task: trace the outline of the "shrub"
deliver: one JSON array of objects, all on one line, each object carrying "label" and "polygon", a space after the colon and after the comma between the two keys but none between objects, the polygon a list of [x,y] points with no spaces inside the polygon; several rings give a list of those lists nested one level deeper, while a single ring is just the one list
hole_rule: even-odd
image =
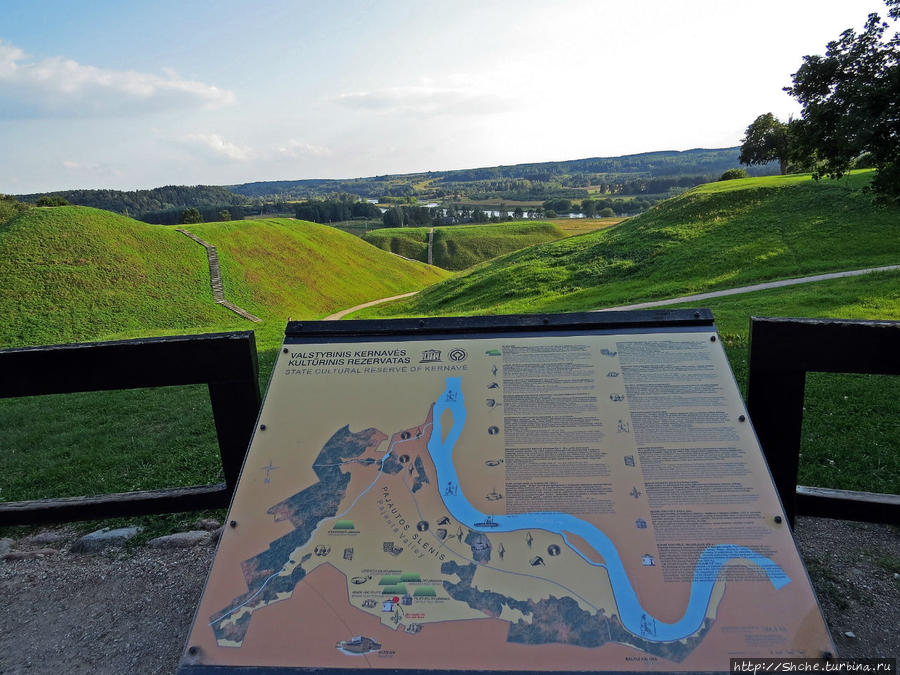
[{"label": "shrub", "polygon": [[747,173],[744,169],[734,168],[725,171],[721,176],[719,180],[722,181],[738,179],[745,178],[747,177]]}]

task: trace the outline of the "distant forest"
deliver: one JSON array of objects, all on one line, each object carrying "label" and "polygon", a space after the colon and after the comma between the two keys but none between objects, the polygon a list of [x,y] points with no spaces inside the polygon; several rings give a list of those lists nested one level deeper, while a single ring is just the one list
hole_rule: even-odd
[{"label": "distant forest", "polygon": [[[547,203],[568,204],[568,210],[579,211],[583,202],[589,212],[609,208],[620,216],[642,211],[657,201],[699,184],[718,179],[724,171],[738,166],[739,147],[655,152],[607,158],[596,158],[408,174],[400,174],[348,179],[317,179],[258,182],[227,186],[170,186],[138,191],[96,190],[72,190],[16,196],[23,202],[35,202],[44,195],[60,196],[72,204],[89,206],[121,213],[150,223],[177,224],[187,208],[198,209],[204,221],[244,218],[249,215],[296,213],[300,217],[327,223],[349,213],[349,219],[378,217],[372,208],[352,207],[352,202],[374,200],[385,205],[413,207],[432,202],[443,206],[511,202],[529,202],[557,212]],[[778,174],[776,162],[750,168],[750,175]],[[328,214],[316,209],[316,200],[342,202],[347,208],[330,207]],[[305,202],[305,208],[298,208],[298,202]]]}]

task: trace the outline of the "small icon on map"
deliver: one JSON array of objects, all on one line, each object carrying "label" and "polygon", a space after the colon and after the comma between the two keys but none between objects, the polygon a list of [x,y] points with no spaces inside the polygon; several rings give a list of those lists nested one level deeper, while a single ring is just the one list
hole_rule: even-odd
[{"label": "small icon on map", "polygon": [[630,495],[636,499],[637,499],[641,496],[642,492],[638,490],[636,486],[635,485],[629,493]]},{"label": "small icon on map", "polygon": [[404,454],[399,457],[399,461],[403,464],[407,464],[410,460],[410,456],[408,454]]},{"label": "small icon on map", "polygon": [[485,354],[489,356],[501,356],[502,354],[500,350],[496,349],[488,349],[490,350],[486,350]]},{"label": "small icon on map", "polygon": [[372,579],[371,575],[367,576],[355,576],[351,578],[351,582],[357,585],[361,585]]},{"label": "small icon on map", "polygon": [[499,560],[503,560],[505,553],[505,548],[502,542],[499,545],[498,550]]},{"label": "small icon on map", "polygon": [[366,598],[362,603],[362,607],[365,608],[373,608],[377,606],[377,601],[371,598]]},{"label": "small icon on map", "polygon": [[489,399],[485,399],[486,406],[490,408],[493,408],[499,405],[496,400],[492,398],[487,398]]},{"label": "small icon on map", "polygon": [[610,371],[607,373],[607,377],[613,378],[618,377],[620,373],[616,371]]},{"label": "small icon on map", "polygon": [[529,530],[527,533],[526,531],[526,542],[529,548],[531,548],[533,542],[533,538]]},{"label": "small icon on map", "polygon": [[279,467],[273,465],[271,459],[266,467],[261,467],[261,470],[265,470],[266,474],[264,481],[265,484],[271,484],[271,472],[278,469]]},{"label": "small icon on map", "polygon": [[458,492],[458,485],[451,482],[448,482],[444,492],[444,496],[457,496]]},{"label": "small icon on map", "polygon": [[493,467],[498,466],[503,463],[504,463],[504,459],[503,458],[499,458],[497,459],[485,460],[484,464],[489,467]]},{"label": "small icon on map", "polygon": [[343,559],[346,560],[352,560],[354,555],[354,549],[353,547],[349,547],[344,549],[343,554]]},{"label": "small icon on map", "polygon": [[559,556],[561,552],[561,548],[557,544],[553,544],[547,547],[547,551],[550,556],[554,557]]},{"label": "small icon on map", "polygon": [[404,549],[401,547],[397,547],[393,541],[389,541],[387,542],[383,542],[383,552],[396,556],[400,555]]},{"label": "small icon on map", "polygon": [[530,566],[545,566],[545,562],[541,556],[533,556],[529,561]]},{"label": "small icon on map", "polygon": [[494,487],[492,491],[485,496],[485,499],[489,501],[497,501],[503,499],[502,493],[498,493]]},{"label": "small icon on map", "polygon": [[457,401],[458,396],[458,392],[453,390],[448,390],[445,395],[445,400],[449,402]]},{"label": "small icon on map", "polygon": [[633,455],[627,455],[629,456],[624,456],[624,464],[629,467],[633,467],[635,466],[635,462],[634,457]]},{"label": "small icon on map", "polygon": [[460,348],[454,348],[448,352],[448,357],[451,361],[458,362],[465,360],[467,357],[467,353],[464,349]]},{"label": "small icon on map", "polygon": [[644,554],[642,557],[642,566],[655,566],[655,564],[653,556],[649,554]]},{"label": "small icon on map", "polygon": [[419,633],[423,626],[419,623],[411,623],[405,627],[405,633],[415,634]]},{"label": "small icon on map", "polygon": [[408,594],[404,594],[404,595],[401,599],[401,604],[404,606],[408,606],[412,605],[413,601],[413,597]]},{"label": "small icon on map", "polygon": [[410,438],[411,436],[410,432],[408,431],[403,431],[400,436],[402,440],[406,440]]},{"label": "small icon on map", "polygon": [[655,636],[656,634],[655,619],[644,614],[642,614],[640,626],[640,631],[642,636]]},{"label": "small icon on map", "polygon": [[314,549],[315,556],[324,557],[330,554],[331,550],[331,546],[321,545],[317,545]]},{"label": "small icon on map", "polygon": [[459,543],[463,542],[462,541],[462,537],[463,533],[462,529],[458,525],[456,536]]},{"label": "small icon on map", "polygon": [[336,644],[336,648],[343,653],[349,655],[363,655],[372,652],[380,651],[382,644],[373,639],[365,636],[356,636],[351,640],[341,640]]},{"label": "small icon on map", "polygon": [[617,433],[626,433],[630,432],[630,425],[619,418],[617,426]]},{"label": "small icon on map", "polygon": [[436,535],[438,539],[443,541],[447,536],[448,532],[446,528],[438,528],[435,532]]},{"label": "small icon on map", "polygon": [[486,387],[489,389],[497,389],[499,388],[499,384],[496,382],[492,382]]},{"label": "small icon on map", "polygon": [[390,600],[388,600],[383,602],[382,607],[382,612],[393,612],[394,610],[394,603]]},{"label": "small icon on map", "polygon": [[618,402],[624,401],[625,397],[624,394],[618,393],[614,393],[609,396],[611,401]]},{"label": "small icon on map", "polygon": [[442,516],[437,522],[438,525],[445,525],[450,523],[450,518],[446,516]]},{"label": "small icon on map", "polygon": [[498,368],[496,365],[492,365],[492,374],[495,378],[497,376],[498,372]]},{"label": "small icon on map", "polygon": [[615,357],[617,354],[617,352],[606,349],[601,349],[599,354],[610,357]]},{"label": "small icon on map", "polygon": [[646,521],[642,518],[638,518],[637,520],[636,518],[635,524],[637,529],[647,529],[647,525]]},{"label": "small icon on map", "polygon": [[498,426],[493,425],[488,428],[488,431],[489,435],[494,435],[498,434],[500,430]]},{"label": "small icon on map", "polygon": [[428,530],[429,528],[429,524],[427,521],[423,520],[417,523],[416,528],[419,532],[424,532]]},{"label": "small icon on map", "polygon": [[422,353],[420,363],[432,363],[441,361],[441,350],[432,349],[422,350]]}]

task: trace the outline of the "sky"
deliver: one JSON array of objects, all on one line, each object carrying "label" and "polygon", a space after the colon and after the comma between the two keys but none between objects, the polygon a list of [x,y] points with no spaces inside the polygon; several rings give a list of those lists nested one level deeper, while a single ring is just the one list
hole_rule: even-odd
[{"label": "sky", "polygon": [[3,0],[0,6],[0,194],[18,194],[80,188],[140,189],[173,184],[233,184],[264,180],[354,177],[738,145],[748,124],[765,111],[784,119],[801,109],[783,90],[807,54],[818,54],[846,28],[860,28],[869,12],[887,13],[881,0],[449,0],[242,1],[234,0]]}]

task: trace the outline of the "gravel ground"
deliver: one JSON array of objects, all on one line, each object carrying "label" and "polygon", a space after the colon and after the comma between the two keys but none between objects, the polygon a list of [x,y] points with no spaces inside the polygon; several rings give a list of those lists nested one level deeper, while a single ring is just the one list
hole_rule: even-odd
[{"label": "gravel ground", "polygon": [[[13,551],[49,551],[36,558],[0,561],[0,673],[173,673],[176,667],[215,551],[210,544],[175,550],[143,548],[93,554],[71,554],[67,549],[76,536],[74,530],[51,530],[61,538],[55,541],[24,539],[13,544]],[[900,530],[886,526],[812,518],[799,518],[795,533],[841,657],[898,657],[900,648]]]}]

